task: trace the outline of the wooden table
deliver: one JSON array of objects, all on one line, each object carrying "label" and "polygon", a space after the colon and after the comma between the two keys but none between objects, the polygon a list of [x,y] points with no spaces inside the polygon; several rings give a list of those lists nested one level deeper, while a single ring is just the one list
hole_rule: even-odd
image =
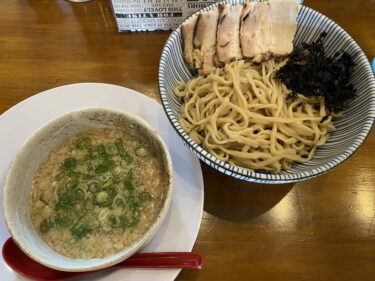
[{"label": "wooden table", "polygon": [[[373,131],[360,149],[348,160],[328,174],[301,183],[280,185],[265,185],[243,182],[226,176],[202,164],[205,187],[204,215],[194,250],[205,255],[206,263],[203,270],[183,270],[176,280],[237,280],[274,281],[307,280],[375,280],[375,136]],[[0,5],[0,114],[27,97],[50,88],[77,82],[102,82],[126,86],[159,100],[157,85],[157,68],[162,47],[170,32],[118,33],[108,1],[100,0],[84,3],[72,3],[62,0],[1,0]],[[306,0],[305,4],[330,17],[348,31],[360,45],[369,58],[375,57],[375,2],[371,0],[353,0],[346,3],[338,0]]]}]

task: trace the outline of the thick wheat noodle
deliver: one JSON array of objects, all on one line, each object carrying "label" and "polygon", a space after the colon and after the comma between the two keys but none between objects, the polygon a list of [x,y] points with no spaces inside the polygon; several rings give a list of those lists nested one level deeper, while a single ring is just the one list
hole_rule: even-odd
[{"label": "thick wheat noodle", "polygon": [[278,173],[282,169],[289,169],[294,161],[303,162],[309,161],[313,156],[317,147],[324,144],[328,139],[328,132],[335,129],[330,116],[321,122],[327,114],[322,98],[308,98],[300,95],[294,99],[287,98],[290,93],[285,86],[273,77],[276,70],[286,62],[272,59],[259,65],[253,65],[244,61],[238,61],[226,64],[224,68],[217,68],[207,76],[199,76],[179,85],[173,92],[183,100],[179,121],[183,129],[187,131],[192,139],[217,158],[230,164],[250,170],[263,171]]}]

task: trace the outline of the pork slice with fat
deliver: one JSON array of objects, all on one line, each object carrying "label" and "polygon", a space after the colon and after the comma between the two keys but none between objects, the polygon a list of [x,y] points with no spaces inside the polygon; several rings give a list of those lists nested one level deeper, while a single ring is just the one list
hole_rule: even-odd
[{"label": "pork slice with fat", "polygon": [[217,7],[216,9],[206,12],[204,12],[198,15],[197,24],[195,31],[193,42],[194,50],[193,54],[194,64],[195,68],[199,70],[199,72],[203,74],[207,74],[211,71],[214,66],[214,58],[216,50],[216,37],[218,17],[219,15]]},{"label": "pork slice with fat", "polygon": [[243,56],[247,58],[251,58],[255,62],[259,62],[268,56],[270,38],[271,34],[270,15],[270,6],[268,2],[251,2],[245,4],[241,18],[241,24],[240,35],[241,47]]},{"label": "pork slice with fat", "polygon": [[217,54],[219,62],[224,63],[234,60],[241,59],[242,57],[240,46],[239,32],[240,26],[240,19],[243,8],[243,5],[237,5],[233,6],[227,4],[218,6],[220,11],[218,24],[217,31]]},{"label": "pork slice with fat", "polygon": [[270,53],[276,56],[283,56],[287,55],[292,52],[293,48],[293,41],[297,28],[297,17],[300,7],[295,0],[269,0],[270,8],[271,35],[270,39],[269,48]]},{"label": "pork slice with fat", "polygon": [[187,21],[181,25],[181,29],[183,41],[183,52],[185,61],[186,61],[191,68],[194,68],[193,51],[194,51],[193,42],[194,34],[197,20],[197,16],[191,18]]}]

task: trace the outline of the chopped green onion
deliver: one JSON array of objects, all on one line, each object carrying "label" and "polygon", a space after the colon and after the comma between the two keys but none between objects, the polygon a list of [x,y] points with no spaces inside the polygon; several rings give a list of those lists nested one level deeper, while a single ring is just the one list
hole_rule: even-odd
[{"label": "chopped green onion", "polygon": [[112,160],[106,160],[104,161],[96,167],[95,172],[98,174],[102,174],[109,171],[114,168],[115,164],[116,163]]},{"label": "chopped green onion", "polygon": [[84,224],[82,225],[81,225],[76,228],[72,228],[71,231],[72,236],[77,240],[80,240],[88,236],[94,230],[88,225]]},{"label": "chopped green onion", "polygon": [[109,186],[112,184],[109,182],[107,182],[102,185],[104,188]]},{"label": "chopped green onion", "polygon": [[98,154],[100,157],[105,159],[106,157],[107,159],[107,155],[106,150],[104,145],[99,145],[98,147],[97,145],[97,150]]},{"label": "chopped green onion", "polygon": [[41,223],[39,227],[39,228],[42,233],[46,233],[47,232],[51,229],[52,229],[52,228],[54,224],[52,220],[50,219],[52,218],[46,218],[48,219],[44,219]]},{"label": "chopped green onion", "polygon": [[152,197],[150,193],[146,191],[144,191],[140,193],[139,196],[139,197],[142,202],[147,201],[151,199],[152,199]]},{"label": "chopped green onion", "polygon": [[118,150],[115,144],[108,144],[106,147],[106,151],[108,155],[113,156],[117,154],[118,154]]},{"label": "chopped green onion", "polygon": [[78,140],[75,144],[75,147],[78,149],[82,149],[80,150],[84,149],[89,148],[87,147],[91,145],[91,139],[87,137],[83,138],[82,138]]},{"label": "chopped green onion", "polygon": [[76,166],[77,162],[76,158],[70,157],[71,158],[66,158],[64,161],[64,162],[61,167],[64,171],[72,171]]}]

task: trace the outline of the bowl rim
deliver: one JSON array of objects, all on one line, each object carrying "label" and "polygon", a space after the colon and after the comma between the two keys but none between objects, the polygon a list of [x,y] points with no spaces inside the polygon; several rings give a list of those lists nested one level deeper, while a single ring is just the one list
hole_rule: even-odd
[{"label": "bowl rim", "polygon": [[[158,132],[146,121],[142,118],[134,114],[121,109],[107,107],[91,106],[71,110],[51,119],[43,124],[31,134],[19,148],[8,169],[4,185],[3,194],[3,215],[6,226],[14,241],[23,252],[28,256],[39,263],[54,269],[63,271],[78,272],[95,270],[108,267],[124,260],[134,254],[147,244],[157,232],[165,219],[169,211],[173,196],[174,184],[174,173],[172,160],[167,146]],[[35,253],[27,247],[28,240],[25,244],[26,239],[18,239],[20,236],[11,222],[11,214],[12,206],[8,199],[9,194],[8,190],[12,188],[9,182],[13,174],[13,169],[19,158],[27,149],[29,144],[37,137],[46,132],[48,127],[73,114],[88,111],[96,112],[103,111],[125,116],[129,120],[134,121],[149,133],[150,133],[151,139],[155,139],[162,150],[163,157],[166,165],[165,170],[166,175],[165,194],[164,202],[152,223],[144,233],[135,241],[118,252],[102,258],[94,258],[92,264],[90,264],[90,259],[74,259],[63,255],[57,252],[51,247],[39,236],[40,240],[48,246],[57,255],[61,256],[65,259],[70,260],[83,260],[89,264],[79,268],[73,267],[62,266],[56,263],[51,263],[47,260],[42,259],[39,253]],[[33,235],[38,235],[36,231]]]},{"label": "bowl rim", "polygon": [[[256,172],[232,165],[217,158],[208,152],[201,146],[192,140],[186,131],[182,129],[178,121],[178,116],[176,117],[170,108],[165,83],[166,50],[169,49],[169,45],[175,45],[174,39],[180,36],[181,32],[181,25],[202,12],[209,11],[222,4],[230,4],[232,5],[245,3],[253,1],[245,0],[225,0],[210,5],[197,11],[185,19],[169,36],[164,45],[160,58],[158,72],[158,88],[163,108],[172,126],[183,141],[194,153],[199,159],[215,169],[227,175],[237,178],[252,182],[265,183],[271,184],[297,182],[313,178],[328,172],[349,158],[361,146],[368,136],[374,124],[375,118],[375,113],[368,115],[365,122],[362,127],[362,134],[358,136],[355,142],[342,153],[336,157],[322,164],[315,168],[309,168],[304,171],[293,173],[288,173],[288,169],[282,173],[273,174]],[[360,62],[361,68],[370,79],[368,83],[370,91],[370,103],[375,110],[375,76],[371,69],[370,63],[362,49],[346,30],[328,17],[311,8],[301,5],[298,17],[302,11],[306,11],[306,13],[310,13],[310,17],[316,18],[320,17],[321,20],[327,22],[328,26],[337,30],[341,36],[346,38],[346,42],[352,43],[356,47]]]}]

